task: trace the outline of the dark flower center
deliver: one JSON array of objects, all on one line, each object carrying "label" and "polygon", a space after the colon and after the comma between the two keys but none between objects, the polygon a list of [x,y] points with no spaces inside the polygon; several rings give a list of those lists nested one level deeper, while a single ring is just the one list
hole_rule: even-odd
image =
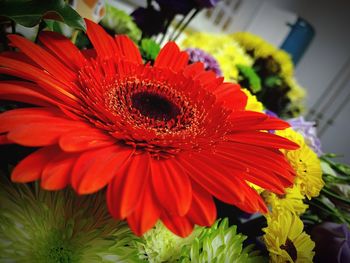
[{"label": "dark flower center", "polygon": [[132,95],[131,99],[133,107],[137,109],[141,114],[145,116],[156,120],[167,121],[174,119],[181,113],[179,107],[165,97],[158,94],[147,92],[139,92]]},{"label": "dark flower center", "polygon": [[285,244],[280,246],[280,248],[284,250],[289,254],[293,261],[296,261],[297,259],[297,250],[295,246],[292,241],[291,241],[288,237]]}]

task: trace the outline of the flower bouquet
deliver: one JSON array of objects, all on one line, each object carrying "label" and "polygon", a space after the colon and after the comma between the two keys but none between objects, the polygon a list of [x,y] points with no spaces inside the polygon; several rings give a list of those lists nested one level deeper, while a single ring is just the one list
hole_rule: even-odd
[{"label": "flower bouquet", "polygon": [[[0,203],[0,262],[304,262],[347,262],[349,258],[349,192],[350,168],[333,160],[333,155],[322,153],[314,124],[301,118],[303,90],[296,82],[290,57],[256,36],[244,33],[229,35],[212,35],[187,31],[188,24],[203,9],[214,7],[218,1],[147,1],[147,6],[138,8],[130,15],[100,1],[73,1],[70,6],[66,1],[19,1],[3,1],[0,5],[2,25],[0,64],[0,142],[1,146]],[[23,27],[35,27],[32,37],[24,35]],[[332,246],[324,245],[333,239]],[[280,118],[296,117],[286,121]],[[181,35],[182,41],[175,42]]]}]

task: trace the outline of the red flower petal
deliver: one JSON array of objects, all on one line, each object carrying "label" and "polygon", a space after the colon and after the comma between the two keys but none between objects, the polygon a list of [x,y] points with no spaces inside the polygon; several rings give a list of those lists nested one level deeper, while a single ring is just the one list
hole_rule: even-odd
[{"label": "red flower petal", "polygon": [[218,87],[213,91],[216,96],[218,102],[222,103],[224,106],[235,111],[239,111],[244,110],[245,107],[247,102],[247,97],[244,92],[240,90],[240,86],[238,84],[228,83],[224,83]]},{"label": "red flower petal", "polygon": [[172,161],[172,158],[167,160],[152,160],[151,165],[151,171],[153,187],[154,190],[159,202],[163,207],[166,210],[170,213],[176,214],[181,216],[185,215],[188,211],[190,207],[192,198],[192,194],[191,183],[189,178],[184,170],[177,163]]},{"label": "red flower petal", "polygon": [[0,135],[0,144],[10,144],[14,143],[9,140],[8,139],[6,135]]},{"label": "red flower petal", "polygon": [[46,96],[41,93],[34,91],[38,87],[34,84],[26,82],[12,81],[6,82],[0,82],[0,96],[2,100],[12,100],[36,105],[41,106],[49,106],[57,104],[57,102]]},{"label": "red flower petal", "polygon": [[33,81],[45,89],[45,91],[65,102],[69,105],[76,105],[77,98],[71,92],[72,89],[67,82],[63,83],[60,78],[60,80],[55,79],[50,75],[41,69],[40,69],[29,64],[5,57],[0,57],[0,66],[5,67],[3,68],[0,67],[0,72],[23,78],[27,80]]},{"label": "red flower petal", "polygon": [[60,76],[60,79],[64,80],[68,82],[76,79],[76,74],[72,71],[66,67],[57,59],[52,55],[37,45],[21,36],[15,35],[9,35],[8,37],[13,44],[17,47],[30,58],[46,70],[51,74],[55,76]]},{"label": "red flower petal", "polygon": [[78,48],[67,38],[55,32],[48,31],[44,31],[40,33],[39,40],[49,49],[63,62],[73,70],[79,70],[84,64],[86,60],[84,56],[80,52]]},{"label": "red flower petal", "polygon": [[185,52],[181,52],[178,47],[174,42],[168,42],[161,50],[157,57],[155,61],[154,66],[160,68],[166,68],[170,69],[174,71],[178,71],[182,69],[187,65],[188,61],[188,54]]},{"label": "red flower petal", "polygon": [[116,49],[118,56],[122,57],[127,60],[141,64],[143,63],[142,58],[140,53],[138,49],[132,40],[126,36],[124,35],[117,35],[115,38],[116,45]]},{"label": "red flower petal", "polygon": [[113,145],[102,149],[92,150],[82,154],[78,159],[73,168],[71,181],[74,189],[80,194],[87,194],[95,192],[107,185],[116,175],[120,173],[123,167],[128,163],[130,158],[133,153],[131,149]]},{"label": "red flower petal", "polygon": [[216,218],[216,207],[213,199],[211,195],[196,183],[192,181],[193,194],[191,208],[186,216],[189,218],[192,223],[203,226],[210,226],[215,222]]},{"label": "red flower petal", "polygon": [[[229,166],[235,166],[239,169],[244,169],[243,172],[252,173],[269,183],[273,176],[279,181],[274,181],[274,183],[280,182],[282,187],[286,187],[292,184],[294,177],[294,172],[292,168],[281,152],[277,150],[275,151],[270,150],[260,147],[248,145],[244,145],[237,143],[222,143],[216,149],[216,154],[223,158],[221,161]],[[283,180],[287,180],[287,186]]]},{"label": "red flower petal", "polygon": [[99,57],[106,58],[115,56],[116,45],[115,44],[112,37],[107,34],[103,29],[102,27],[91,21],[85,18],[85,22],[87,26],[87,34],[95,49]]},{"label": "red flower petal", "polygon": [[48,161],[48,164],[44,167],[41,178],[41,187],[47,190],[59,190],[65,188],[69,184],[70,180],[71,171],[78,155],[72,154],[70,155],[63,152],[57,152],[53,159]]},{"label": "red flower petal", "polygon": [[131,229],[135,234],[140,236],[153,227],[159,218],[160,214],[159,204],[154,196],[152,187],[150,181],[145,188],[144,194],[140,198],[140,202],[138,206],[131,215],[126,218]]},{"label": "red flower petal", "polygon": [[185,237],[189,235],[193,230],[194,224],[186,217],[179,216],[165,213],[161,214],[161,219],[165,226],[171,231],[177,235],[181,237]]},{"label": "red flower petal", "polygon": [[199,62],[196,62],[192,64],[186,66],[183,73],[186,77],[191,77],[196,76],[204,71],[204,67],[203,63]]},{"label": "red flower petal", "polygon": [[139,196],[142,196],[145,189],[146,183],[148,179],[150,171],[150,157],[148,153],[144,153],[142,154],[135,154],[130,162],[121,169],[116,175],[112,181],[108,186],[107,193],[107,202],[110,213],[117,219],[123,219],[131,215],[138,206],[141,201]]},{"label": "red flower petal", "polygon": [[6,112],[0,115],[0,132],[4,132],[8,131],[7,135],[8,139],[19,144],[27,146],[43,146],[57,143],[60,136],[69,131],[86,128],[86,124],[81,122],[74,121],[64,118],[59,117],[56,109],[46,111],[41,109],[32,109],[19,109]]},{"label": "red flower petal", "polygon": [[11,175],[11,180],[15,182],[19,182],[24,183],[34,181],[39,179],[44,168],[51,159],[57,154],[58,150],[57,146],[46,147],[42,148],[31,154],[20,162],[14,169]]},{"label": "red flower petal", "polygon": [[61,135],[72,130],[83,129],[88,126],[84,123],[70,120],[66,118],[62,118],[65,116],[60,111],[54,108],[27,108],[25,109],[17,109],[5,112],[0,115],[0,133],[9,132],[7,135],[8,139],[17,143],[28,146],[42,146],[56,143]]},{"label": "red flower petal", "polygon": [[92,128],[86,128],[83,130],[75,130],[65,134],[59,138],[59,144],[62,149],[67,152],[78,152],[92,149],[97,148],[109,146],[116,143],[116,140],[109,136],[104,134],[100,131],[96,129]]},{"label": "red flower petal", "polygon": [[213,166],[211,163],[206,163],[199,157],[181,155],[176,158],[179,163],[187,172],[191,179],[200,185],[204,189],[214,196],[223,201],[227,203],[232,203],[234,200],[243,198],[241,194],[237,193],[239,189],[235,181],[233,180],[229,180],[226,176],[227,170],[222,171]]},{"label": "red flower petal", "polygon": [[291,150],[299,149],[299,145],[287,139],[277,135],[269,133],[261,132],[256,132],[242,131],[238,133],[234,133],[227,136],[230,141],[238,142],[243,143],[254,145],[257,145],[265,147],[269,147],[277,149],[279,148]]},{"label": "red flower petal", "polygon": [[260,195],[253,189],[245,183],[243,182],[244,183],[240,185],[240,191],[244,194],[246,198],[242,201],[237,200],[232,204],[238,207],[242,210],[248,213],[254,213],[256,212],[267,213],[268,209],[267,209],[266,205]]}]

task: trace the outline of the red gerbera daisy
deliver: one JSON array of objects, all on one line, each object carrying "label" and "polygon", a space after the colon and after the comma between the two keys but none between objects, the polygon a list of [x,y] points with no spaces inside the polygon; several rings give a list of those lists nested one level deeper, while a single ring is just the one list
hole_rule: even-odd
[{"label": "red gerbera daisy", "polygon": [[0,59],[0,72],[22,78],[26,81],[1,81],[0,86],[1,98],[34,104],[38,107],[11,110],[0,115],[0,141],[41,148],[24,159],[16,166],[12,174],[12,180],[16,182],[28,182],[40,179],[42,188],[53,190],[61,189],[70,184],[79,194],[90,194],[107,186],[107,201],[110,212],[116,219],[126,219],[134,232],[139,235],[150,229],[159,218],[172,232],[184,237],[191,232],[194,224],[206,226],[212,224],[217,216],[213,197],[238,207],[247,212],[266,212],[267,208],[259,195],[246,182],[250,182],[281,195],[293,181],[294,172],[278,148],[297,149],[297,145],[286,139],[261,130],[288,128],[287,123],[260,113],[245,111],[246,97],[237,84],[225,83],[212,72],[205,72],[201,63],[188,65],[188,56],[171,41],[161,51],[153,65],[144,64],[137,48],[127,36],[110,37],[97,25],[87,20],[88,35],[94,47],[93,52],[80,52],[67,38],[52,32],[43,32],[40,37],[41,47],[17,35],[10,35],[9,40],[23,52],[4,53]]}]

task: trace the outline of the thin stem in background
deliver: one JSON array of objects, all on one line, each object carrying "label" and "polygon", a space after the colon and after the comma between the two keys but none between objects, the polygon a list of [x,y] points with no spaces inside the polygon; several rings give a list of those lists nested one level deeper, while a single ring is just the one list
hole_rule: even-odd
[{"label": "thin stem in background", "polygon": [[195,11],[185,23],[180,29],[176,36],[175,35],[174,39],[171,40],[176,41],[181,34],[184,30],[194,18],[198,13],[199,13],[200,9],[196,9]]},{"label": "thin stem in background", "polygon": [[181,20],[177,23],[174,29],[170,35],[169,38],[169,40],[172,40],[177,30],[181,27],[182,23],[185,23],[183,22],[187,19],[186,18],[190,12],[189,13],[183,16]]},{"label": "thin stem in background", "polygon": [[16,34],[16,26],[15,22],[11,20],[11,28],[12,34]]},{"label": "thin stem in background", "polygon": [[165,25],[165,29],[161,38],[158,44],[161,46],[169,29],[170,26],[174,19],[174,17],[170,18],[172,19],[168,19]]}]

